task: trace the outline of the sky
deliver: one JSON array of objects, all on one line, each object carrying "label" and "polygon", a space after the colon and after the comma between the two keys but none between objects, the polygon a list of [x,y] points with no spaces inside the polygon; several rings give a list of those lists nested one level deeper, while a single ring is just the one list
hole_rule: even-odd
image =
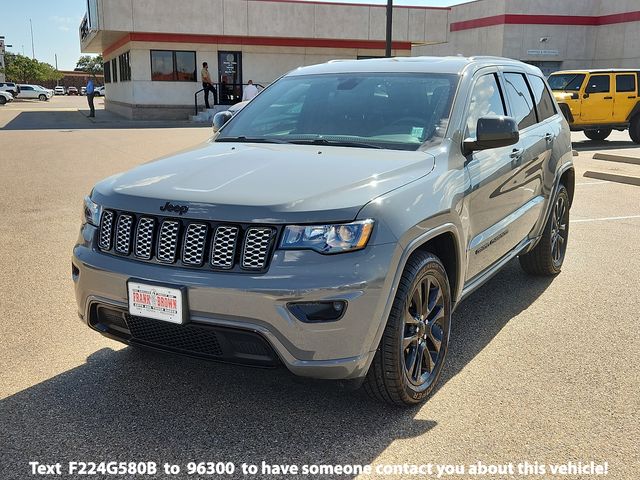
[{"label": "sky", "polygon": [[[57,53],[57,62],[59,70],[73,70],[79,57],[81,56],[78,30],[86,9],[86,0],[14,0],[9,8],[3,8],[0,17],[0,36],[5,36],[5,44],[13,46],[6,51],[32,56],[32,49],[29,20],[32,20],[35,58],[55,66],[55,57]],[[448,6],[463,2],[468,0],[394,0],[394,5]],[[342,0],[351,3],[386,4],[386,0]],[[190,0],[181,0],[181,8],[185,8]],[[322,0],[328,2],[337,0]]]}]

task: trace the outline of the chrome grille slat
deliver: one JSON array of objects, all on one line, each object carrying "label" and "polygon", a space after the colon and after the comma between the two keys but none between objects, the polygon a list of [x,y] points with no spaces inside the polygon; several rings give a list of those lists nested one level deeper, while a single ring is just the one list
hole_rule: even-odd
[{"label": "chrome grille slat", "polygon": [[273,229],[264,227],[252,227],[247,230],[244,242],[243,252],[241,262],[242,268],[249,269],[262,270],[266,265],[267,259],[273,235]]},{"label": "chrome grille slat", "polygon": [[158,260],[167,263],[172,263],[175,261],[178,242],[179,229],[180,225],[178,221],[170,220],[166,220],[162,222],[157,243],[157,253],[156,253]]},{"label": "chrome grille slat", "polygon": [[155,224],[155,220],[153,218],[141,217],[138,222],[135,238],[134,252],[135,256],[144,259],[150,259],[153,251],[153,237]]},{"label": "chrome grille slat", "polygon": [[200,265],[203,263],[204,255],[204,251],[208,229],[207,224],[192,223],[187,228],[184,237],[182,257],[183,263],[193,265]]},{"label": "chrome grille slat", "polygon": [[122,214],[117,218],[115,241],[115,246],[114,248],[116,252],[129,255],[131,246],[131,234],[133,219],[132,215]]},{"label": "chrome grille slat", "polygon": [[114,212],[107,210],[105,210],[102,215],[99,238],[99,248],[103,250],[109,250],[111,246],[113,228]]},{"label": "chrome grille slat", "polygon": [[229,269],[233,268],[236,245],[239,230],[238,227],[232,226],[219,226],[216,230],[212,243],[211,252],[211,264],[214,268]]}]

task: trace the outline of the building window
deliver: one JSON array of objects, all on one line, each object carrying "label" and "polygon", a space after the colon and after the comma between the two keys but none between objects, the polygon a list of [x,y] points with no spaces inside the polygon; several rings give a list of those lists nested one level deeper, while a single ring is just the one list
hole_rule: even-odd
[{"label": "building window", "polygon": [[119,63],[120,81],[131,81],[131,76],[130,57],[129,59],[130,52],[128,51],[119,56]]},{"label": "building window", "polygon": [[111,61],[112,83],[113,82],[118,82],[117,65],[117,59],[115,58],[114,57]]},{"label": "building window", "polygon": [[151,79],[155,81],[185,81],[196,82],[196,55],[195,51],[179,51],[157,50],[151,50]]},{"label": "building window", "polygon": [[108,60],[107,62],[103,64],[104,78],[105,85],[107,83],[111,83],[111,67],[110,69],[111,64]]}]

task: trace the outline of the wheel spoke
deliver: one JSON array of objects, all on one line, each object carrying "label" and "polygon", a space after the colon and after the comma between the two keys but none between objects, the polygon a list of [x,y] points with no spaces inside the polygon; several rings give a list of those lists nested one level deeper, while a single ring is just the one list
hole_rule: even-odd
[{"label": "wheel spoke", "polygon": [[417,342],[418,341],[418,337],[417,333],[415,333],[409,336],[405,336],[403,339],[403,351],[407,349],[410,345]]},{"label": "wheel spoke", "polygon": [[406,370],[409,376],[409,377],[413,378],[413,373],[415,369],[415,365],[418,358],[418,354],[419,346],[417,343],[414,348],[409,352],[405,358],[405,364]]},{"label": "wheel spoke", "polygon": [[415,289],[413,293],[411,302],[415,307],[415,314],[417,318],[422,318],[423,312],[423,307],[422,286],[418,285]]},{"label": "wheel spoke", "polygon": [[418,319],[410,312],[408,308],[406,309],[405,310],[404,321],[406,325],[414,325],[418,323]]},{"label": "wheel spoke", "polygon": [[[435,367],[435,362],[432,356],[431,351],[427,348],[425,348],[423,353],[423,357],[427,371],[431,373]],[[436,359],[437,357],[437,352],[433,352],[436,353]]]},{"label": "wheel spoke", "polygon": [[417,382],[419,381],[422,371],[422,361],[426,345],[423,343],[419,343],[416,350],[417,354],[414,363],[414,367],[411,371],[411,375],[414,381]]},{"label": "wheel spoke", "polygon": [[430,295],[431,283],[430,278],[426,277],[422,280],[421,285],[422,307],[421,314],[422,314],[421,318],[424,319],[428,315],[430,308]]}]

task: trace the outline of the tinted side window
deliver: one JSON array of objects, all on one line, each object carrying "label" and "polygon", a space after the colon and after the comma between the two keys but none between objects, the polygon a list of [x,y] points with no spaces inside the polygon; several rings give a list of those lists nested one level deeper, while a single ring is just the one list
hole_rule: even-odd
[{"label": "tinted side window", "polygon": [[539,121],[542,121],[552,116],[556,113],[555,107],[553,101],[549,92],[541,78],[533,75],[527,75],[531,88],[533,92]]},{"label": "tinted side window", "polygon": [[467,125],[465,138],[475,138],[478,119],[484,116],[491,115],[506,115],[504,104],[498,82],[495,74],[488,74],[479,78],[473,88],[467,119]]},{"label": "tinted side window", "polygon": [[536,123],[536,117],[531,94],[527,85],[523,74],[517,73],[505,73],[505,80],[506,83],[505,88],[511,110],[510,114],[516,119],[519,129],[521,130]]},{"label": "tinted side window", "polygon": [[608,93],[610,90],[610,75],[592,75],[589,80],[585,92],[588,93]]},{"label": "tinted side window", "polygon": [[617,74],[616,77],[616,92],[636,92],[635,78],[635,74]]}]

